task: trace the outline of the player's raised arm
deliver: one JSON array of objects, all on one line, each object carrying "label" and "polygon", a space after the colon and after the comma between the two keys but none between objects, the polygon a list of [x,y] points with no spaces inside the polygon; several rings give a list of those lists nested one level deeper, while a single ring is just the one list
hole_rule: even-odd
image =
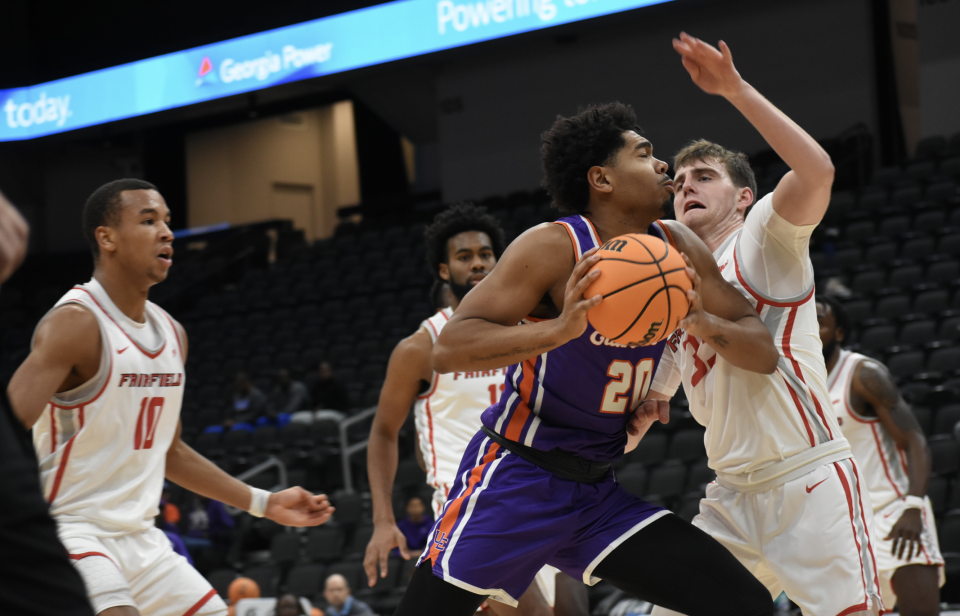
[{"label": "player's raised arm", "polygon": [[21,215],[0,192],[0,284],[7,280],[21,264],[25,256],[27,248],[27,242],[29,235],[29,227]]},{"label": "player's raised arm", "polygon": [[392,507],[392,490],[398,465],[398,448],[399,432],[408,415],[418,393],[418,384],[422,381],[430,381],[432,377],[431,356],[433,344],[429,334],[421,329],[399,343],[392,353],[387,368],[386,378],[382,387],[367,449],[368,473],[372,500],[375,531],[366,549],[364,565],[371,587],[376,583],[378,564],[381,577],[386,577],[388,555],[393,548],[398,548],[403,558],[408,559],[414,555],[408,549],[405,537],[397,526]]},{"label": "player's raised arm", "polygon": [[682,224],[671,221],[666,221],[679,249],[683,252],[694,287],[688,294],[691,309],[679,326],[688,334],[699,338],[714,348],[719,355],[736,367],[758,373],[771,374],[776,371],[779,355],[771,335],[749,302],[731,285],[722,277],[715,260],[704,243],[691,231]]},{"label": "player's raised arm", "polygon": [[49,401],[56,393],[70,390],[86,382],[95,376],[99,368],[102,343],[97,319],[89,310],[78,305],[67,305],[56,309],[43,319],[38,327],[31,352],[12,377],[8,389],[9,398],[15,414],[28,430],[37,422]]},{"label": "player's raised arm", "polygon": [[906,509],[886,539],[893,539],[893,550],[896,557],[909,560],[919,547],[920,535],[923,529],[922,510],[922,500],[926,494],[931,468],[931,458],[926,439],[914,415],[900,394],[889,373],[882,365],[872,361],[862,361],[857,367],[853,376],[851,390],[854,395],[863,399],[874,409],[883,426],[889,433],[899,449],[906,453],[909,483],[908,497],[918,497],[917,507]]},{"label": "player's raised arm", "polygon": [[[574,264],[573,252],[567,232],[558,225],[542,225],[526,232],[509,246],[491,274],[466,295],[450,322],[443,329],[433,350],[433,369],[440,373],[456,371],[487,370],[505,367],[549,351],[581,335],[587,328],[586,312],[600,302],[600,296],[584,299],[583,292],[600,272],[586,273],[601,258],[593,252],[586,253],[579,263]],[[549,296],[560,313],[557,318],[516,327],[520,321],[535,311],[545,296]]]},{"label": "player's raised arm", "polygon": [[774,192],[773,208],[782,218],[797,226],[818,224],[827,210],[834,176],[834,167],[828,154],[811,136],[764,97],[741,77],[734,66],[729,47],[721,40],[718,49],[694,37],[682,32],[679,39],[674,39],[673,46],[682,57],[683,64],[696,84],[706,93],[723,96],[736,107],[791,169],[780,181]]}]

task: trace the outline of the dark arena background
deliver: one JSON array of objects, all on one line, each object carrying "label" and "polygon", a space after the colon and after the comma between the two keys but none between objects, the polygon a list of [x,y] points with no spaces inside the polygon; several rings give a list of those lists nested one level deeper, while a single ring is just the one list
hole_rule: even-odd
[{"label": "dark arena background", "polygon": [[[940,596],[944,611],[960,607],[960,48],[960,0],[674,0],[653,4],[620,0],[419,0],[429,37],[407,22],[384,23],[375,11],[396,3],[175,0],[163,3],[6,2],[0,22],[0,188],[31,226],[25,263],[0,289],[0,379],[5,385],[27,356],[36,323],[71,286],[88,281],[94,265],[79,226],[84,201],[98,186],[119,178],[139,178],[157,185],[171,211],[175,256],[169,279],[151,289],[150,298],[184,324],[190,347],[182,412],[183,440],[227,472],[271,492],[296,485],[328,496],[337,509],[330,523],[298,530],[221,506],[229,519],[212,524],[209,504],[171,482],[165,491],[166,523],[185,537],[194,565],[225,599],[235,577],[252,578],[264,599],[292,593],[329,612],[324,580],[338,572],[375,614],[392,615],[416,563],[391,556],[388,575],[369,588],[361,561],[374,529],[367,471],[367,441],[392,349],[436,311],[430,293],[435,274],[425,266],[424,227],[450,204],[472,200],[500,219],[509,243],[528,228],[560,217],[541,185],[540,136],[559,114],[572,115],[583,105],[617,100],[632,105],[657,157],[667,161],[690,139],[705,138],[749,154],[761,196],[771,192],[788,168],[733,106],[696,88],[670,44],[681,31],[731,46],[740,75],[819,141],[836,168],[830,208],[810,243],[817,291],[837,296],[851,316],[850,348],[885,362],[925,434],[933,463],[927,493],[933,504],[947,579]],[[702,427],[692,418],[682,388],[670,403],[670,424],[657,424],[614,469],[626,490],[692,520],[714,471],[707,466]],[[412,413],[401,431],[393,503],[398,520],[414,495],[429,504],[432,492],[416,459],[417,432]],[[591,615],[645,613],[649,606],[602,582],[587,589]],[[320,23],[317,43],[260,43],[257,34],[309,22]],[[233,424],[230,418],[250,387],[263,393],[263,420]],[[341,35],[319,20],[360,9],[372,21]],[[86,74],[159,57],[170,59],[95,82],[71,82]],[[298,409],[281,409],[290,379],[309,392]],[[800,612],[781,596],[778,613]],[[218,43],[250,36],[225,52]]]}]

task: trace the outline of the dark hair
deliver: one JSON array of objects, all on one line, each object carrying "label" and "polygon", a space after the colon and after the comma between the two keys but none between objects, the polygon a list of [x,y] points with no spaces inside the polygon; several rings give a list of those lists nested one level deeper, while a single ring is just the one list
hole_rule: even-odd
[{"label": "dark hair", "polygon": [[423,232],[426,246],[426,262],[435,280],[439,280],[439,264],[449,262],[448,243],[450,238],[465,231],[479,231],[487,234],[493,244],[492,248],[498,259],[506,247],[505,235],[497,219],[487,212],[486,208],[469,203],[460,203],[452,206],[436,215],[433,221]]},{"label": "dark hair", "polygon": [[90,247],[96,261],[99,257],[99,247],[95,233],[98,227],[116,224],[119,220],[121,193],[130,190],[157,190],[156,186],[143,180],[135,179],[120,179],[108,183],[95,190],[87,200],[84,206],[82,216],[82,229],[84,236]]},{"label": "dark hair", "polygon": [[[833,315],[835,320],[836,328],[843,331],[844,335],[844,341],[848,341],[852,333],[850,326],[850,320],[849,315],[839,300],[832,296],[828,295],[817,295],[815,301],[829,307],[830,311]],[[844,346],[842,342],[840,346]]]},{"label": "dark hair", "polygon": [[279,602],[284,598],[288,596],[292,596],[296,600],[297,610],[298,615],[307,615],[300,600],[300,597],[293,593],[288,592],[281,594],[277,597],[273,614],[274,616],[278,613],[279,607]]},{"label": "dark hair", "polygon": [[618,151],[626,144],[622,133],[632,130],[640,134],[641,130],[638,125],[633,107],[617,102],[580,108],[575,116],[563,117],[558,115],[552,127],[541,135],[541,154],[543,173],[542,187],[551,195],[555,207],[565,213],[581,213],[587,210],[589,203],[589,186],[586,174],[591,167],[610,164]]},{"label": "dark hair", "polygon": [[692,141],[682,148],[674,157],[674,170],[678,169],[686,164],[707,159],[714,159],[724,166],[731,178],[733,184],[738,188],[749,187],[754,195],[754,203],[757,198],[757,184],[754,172],[745,153],[728,150],[716,143],[701,139]]}]

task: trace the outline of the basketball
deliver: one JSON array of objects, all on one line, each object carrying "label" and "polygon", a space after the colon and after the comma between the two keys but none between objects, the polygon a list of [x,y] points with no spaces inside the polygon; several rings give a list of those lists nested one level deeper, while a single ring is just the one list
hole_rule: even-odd
[{"label": "basketball", "polygon": [[612,239],[601,246],[598,252],[604,257],[590,270],[601,269],[602,275],[586,289],[584,297],[603,296],[603,301],[588,312],[588,321],[607,340],[623,344],[634,343],[644,346],[658,343],[675,330],[678,324],[687,314],[689,307],[686,292],[693,286],[685,271],[685,263],[679,252],[660,239],[650,235],[626,234]]},{"label": "basketball", "polygon": [[259,585],[252,579],[245,577],[240,577],[232,581],[228,590],[228,598],[231,605],[235,605],[241,599],[260,598],[260,592]]}]

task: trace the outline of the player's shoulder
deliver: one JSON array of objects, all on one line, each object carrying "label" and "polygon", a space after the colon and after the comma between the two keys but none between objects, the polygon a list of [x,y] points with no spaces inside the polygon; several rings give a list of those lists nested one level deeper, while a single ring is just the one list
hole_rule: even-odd
[{"label": "player's shoulder", "polygon": [[500,261],[498,267],[504,263],[521,266],[526,270],[540,271],[547,270],[566,270],[567,276],[575,263],[575,255],[573,243],[568,230],[562,225],[554,223],[542,223],[525,231],[516,238],[508,247]]},{"label": "player's shoulder", "polygon": [[424,326],[420,326],[416,331],[400,341],[394,349],[391,355],[391,361],[398,360],[414,360],[421,357],[428,358],[432,352],[434,342],[433,339]]},{"label": "player's shoulder", "polygon": [[98,349],[101,341],[100,327],[98,319],[90,307],[76,302],[69,302],[53,308],[38,324],[34,340],[34,347],[39,347],[53,351],[59,354],[73,355],[75,351],[82,351],[86,349]]}]

